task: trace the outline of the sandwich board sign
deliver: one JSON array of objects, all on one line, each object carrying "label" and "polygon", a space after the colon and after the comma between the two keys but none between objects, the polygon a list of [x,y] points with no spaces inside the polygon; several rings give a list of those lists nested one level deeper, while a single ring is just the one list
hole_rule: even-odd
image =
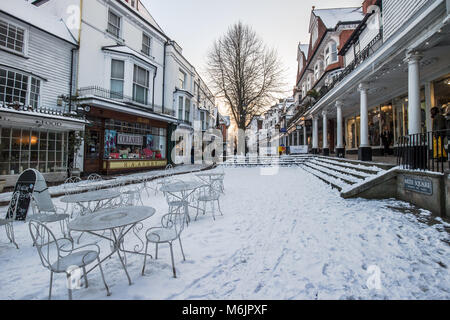
[{"label": "sandwich board sign", "polygon": [[[16,220],[21,221],[25,221],[28,213],[32,197],[33,195],[41,210],[45,211],[46,208],[53,208],[53,206],[46,182],[44,178],[40,172],[34,169],[27,169],[18,178],[13,194],[17,192],[19,193],[18,206],[16,216]],[[7,218],[8,218],[13,216],[13,207],[10,205],[7,212]]]}]

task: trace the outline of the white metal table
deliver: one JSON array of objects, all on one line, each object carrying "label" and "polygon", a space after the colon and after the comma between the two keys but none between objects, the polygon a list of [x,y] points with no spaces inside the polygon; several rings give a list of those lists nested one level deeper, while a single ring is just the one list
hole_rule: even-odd
[{"label": "white metal table", "polygon": [[170,183],[163,185],[160,189],[161,192],[166,192],[171,195],[175,197],[186,204],[184,206],[184,211],[188,219],[190,220],[189,212],[188,211],[188,207],[197,208],[189,203],[188,199],[193,192],[197,189],[205,185],[204,183],[197,181],[175,181],[177,182]]},{"label": "white metal table", "polygon": [[[195,175],[200,178],[203,181],[209,184],[211,184],[212,180],[215,178],[223,177],[225,175],[224,173],[211,172],[207,173],[199,173]],[[208,179],[208,180],[206,179],[207,177]]]},{"label": "white metal table", "polygon": [[[79,217],[68,224],[69,230],[73,231],[90,233],[91,234],[107,240],[111,242],[111,253],[101,260],[100,264],[117,252],[121,263],[127,277],[130,285],[132,284],[131,279],[128,273],[125,262],[120,253],[128,253],[152,256],[148,254],[142,253],[144,247],[142,239],[140,239],[137,233],[143,228],[141,222],[153,216],[156,211],[153,207],[143,206],[132,206],[130,207],[122,207],[113,209],[101,210],[92,215],[87,215]],[[125,236],[132,230],[143,246],[139,251],[139,246],[135,246],[133,251],[125,250],[123,243]],[[108,229],[110,232],[110,237],[106,236]],[[87,273],[93,270],[97,266],[93,266]],[[140,223],[141,227],[137,228]]]},{"label": "white metal table", "polygon": [[[105,189],[103,190],[99,190],[81,193],[71,194],[64,196],[59,200],[62,202],[68,204],[70,203],[79,205],[82,210],[81,215],[83,215],[87,212],[91,213],[96,211],[100,209],[114,199],[120,197],[120,192],[118,191]],[[91,203],[96,202],[94,208],[91,208]]]}]

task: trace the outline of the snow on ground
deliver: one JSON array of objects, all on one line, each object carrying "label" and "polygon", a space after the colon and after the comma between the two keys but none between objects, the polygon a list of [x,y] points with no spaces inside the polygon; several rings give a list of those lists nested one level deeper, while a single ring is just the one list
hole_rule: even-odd
[{"label": "snow on ground", "polygon": [[[276,175],[261,175],[260,168],[224,168],[226,193],[220,201],[224,216],[218,216],[214,222],[210,214],[189,225],[182,235],[187,261],[183,262],[178,243],[173,244],[178,278],[172,278],[168,246],[160,246],[158,260],[148,260],[145,277],[140,275],[144,258],[134,255],[127,255],[129,272],[134,285],[129,286],[116,254],[104,263],[105,277],[113,294],[108,298],[102,284],[99,271],[95,269],[89,276],[89,288],[75,291],[73,299],[450,299],[450,238],[448,234],[449,225],[442,220],[432,218],[427,211],[417,210],[418,214],[409,213],[412,206],[395,200],[378,201],[357,199],[349,200],[342,199],[337,192],[314,176],[297,167],[280,168]],[[0,232],[0,299],[46,299],[48,294],[49,272],[41,266],[37,253],[32,246],[26,223],[17,223],[15,227],[20,250],[7,243],[4,231]],[[168,208],[161,194],[148,197],[144,191],[145,203],[157,208],[157,214],[146,221],[144,229],[159,225],[159,218]],[[65,276],[57,275],[54,279],[53,294],[55,299],[67,299]],[[372,276],[373,265],[381,271],[381,289],[368,288],[368,279]],[[108,244],[100,242],[103,252],[108,252]],[[132,246],[137,241],[131,237],[126,241]],[[87,236],[82,244],[95,239]],[[152,254],[155,248],[150,245]]]}]

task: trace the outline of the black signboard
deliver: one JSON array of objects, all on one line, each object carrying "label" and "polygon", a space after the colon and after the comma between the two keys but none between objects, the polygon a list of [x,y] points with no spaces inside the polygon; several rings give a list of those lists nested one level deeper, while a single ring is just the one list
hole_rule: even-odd
[{"label": "black signboard", "polygon": [[404,188],[407,190],[411,191],[428,195],[433,195],[433,184],[431,180],[426,178],[415,177],[409,176],[405,176],[404,181]]},{"label": "black signboard", "polygon": [[[31,197],[33,193],[36,182],[36,178],[37,178],[35,173],[33,169],[28,169],[23,172],[20,176],[16,184],[13,194],[17,192],[19,193],[18,205],[17,210],[16,216],[16,220],[21,221],[25,221],[28,211],[30,205]],[[7,218],[13,217],[13,212],[14,208],[10,205],[7,214]]]}]

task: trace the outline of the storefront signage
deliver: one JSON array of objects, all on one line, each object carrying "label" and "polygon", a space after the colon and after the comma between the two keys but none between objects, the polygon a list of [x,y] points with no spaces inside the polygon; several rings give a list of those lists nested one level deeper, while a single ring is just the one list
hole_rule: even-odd
[{"label": "storefront signage", "polygon": [[433,195],[433,185],[431,180],[426,178],[413,177],[409,176],[405,176],[404,181],[404,186],[405,190],[407,190],[411,191],[428,195]]},{"label": "storefront signage", "polygon": [[306,145],[303,145],[299,146],[290,146],[290,153],[293,154],[307,154],[308,152],[308,146]]},{"label": "storefront signage", "polygon": [[133,145],[142,146],[143,144],[143,136],[138,135],[134,135],[126,134],[119,133],[118,135],[117,144],[120,145]]},{"label": "storefront signage", "polygon": [[104,161],[104,169],[106,166],[109,170],[128,169],[136,169],[154,167],[165,167],[167,164],[167,160],[133,160],[117,161],[113,160],[111,161]]}]

